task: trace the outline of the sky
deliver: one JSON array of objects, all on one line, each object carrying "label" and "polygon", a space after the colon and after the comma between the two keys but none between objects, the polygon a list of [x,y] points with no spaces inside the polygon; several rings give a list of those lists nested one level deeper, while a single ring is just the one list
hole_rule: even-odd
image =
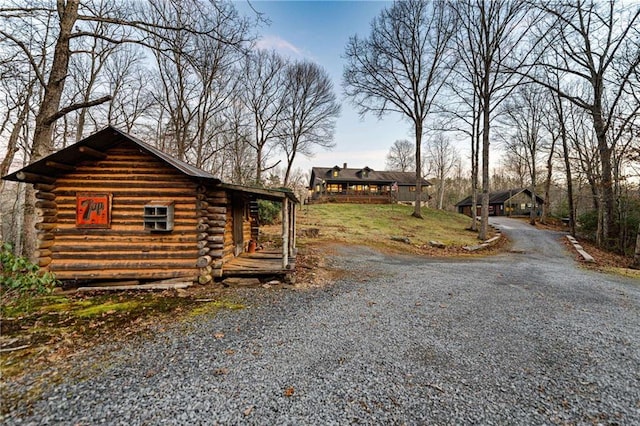
[{"label": "sky", "polygon": [[[384,170],[387,152],[395,140],[402,139],[413,140],[411,125],[398,114],[390,114],[379,120],[371,114],[362,119],[344,96],[341,84],[343,68],[346,61],[342,58],[349,37],[356,34],[367,37],[370,32],[370,22],[391,2],[377,1],[261,1],[252,0],[251,4],[256,11],[263,12],[272,23],[259,31],[261,36],[257,46],[267,49],[274,49],[283,55],[295,59],[306,59],[311,60],[323,67],[333,80],[334,88],[341,106],[341,115],[337,121],[334,139],[335,147],[330,151],[317,149],[313,158],[309,159],[302,157],[296,159],[293,169],[300,168],[305,172],[309,172],[312,166],[330,167],[347,163],[348,167],[361,168],[368,166],[375,170]],[[235,4],[242,13],[249,13],[250,9],[246,2],[240,1]]]}]

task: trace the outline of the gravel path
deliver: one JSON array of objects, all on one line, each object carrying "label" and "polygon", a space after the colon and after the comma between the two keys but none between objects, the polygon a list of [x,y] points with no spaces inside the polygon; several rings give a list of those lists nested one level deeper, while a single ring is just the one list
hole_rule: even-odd
[{"label": "gravel path", "polygon": [[559,244],[560,236],[505,219],[499,225],[514,242],[515,252],[485,259],[444,260],[384,255],[364,248],[338,248],[331,265],[352,273],[326,289],[301,291],[253,289],[239,290],[249,307],[239,311],[227,311],[158,333],[151,339],[135,341],[111,355],[111,361],[85,381],[68,381],[57,386],[35,405],[30,416],[18,411],[3,420],[8,424],[261,424],[295,425],[306,424],[640,424],[640,282],[634,280],[612,277],[577,268],[570,254]]}]

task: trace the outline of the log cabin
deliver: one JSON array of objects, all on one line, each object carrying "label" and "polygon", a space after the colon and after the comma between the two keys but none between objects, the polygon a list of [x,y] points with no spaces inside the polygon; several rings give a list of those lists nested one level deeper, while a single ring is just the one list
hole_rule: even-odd
[{"label": "log cabin", "polygon": [[[256,188],[225,183],[211,174],[179,160],[140,140],[113,127],[109,126],[80,141],[8,175],[2,179],[33,184],[36,191],[38,249],[35,256],[40,267],[55,274],[58,280],[76,282],[132,279],[141,281],[166,280],[179,278],[204,284],[220,277],[236,275],[285,275],[292,271],[295,258],[295,223],[297,199],[291,191]],[[282,248],[275,252],[255,252],[259,231],[257,200],[275,201],[281,205],[282,221]]]}]

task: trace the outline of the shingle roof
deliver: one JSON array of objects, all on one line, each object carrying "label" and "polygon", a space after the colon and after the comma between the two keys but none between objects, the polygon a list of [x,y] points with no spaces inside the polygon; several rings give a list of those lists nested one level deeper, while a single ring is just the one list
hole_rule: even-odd
[{"label": "shingle roof", "polygon": [[[531,191],[526,188],[517,188],[508,190],[489,193],[489,204],[499,204],[503,203],[509,199],[523,192],[524,192],[531,197]],[[462,207],[465,206],[472,206],[472,196],[469,196],[457,203],[456,206]],[[536,198],[538,202],[542,203],[543,199],[536,194]],[[481,200],[481,194],[478,194],[478,204]]]},{"label": "shingle roof", "polygon": [[[361,168],[342,168],[336,166],[332,167],[313,167],[311,172],[310,189],[323,181],[327,183],[338,182],[357,183],[380,184],[391,184],[396,183],[400,186],[405,185],[416,185],[416,177],[414,172],[376,171],[367,167]],[[332,177],[332,170],[339,170],[339,177]],[[431,186],[430,182],[423,178],[422,185],[427,186]]]}]

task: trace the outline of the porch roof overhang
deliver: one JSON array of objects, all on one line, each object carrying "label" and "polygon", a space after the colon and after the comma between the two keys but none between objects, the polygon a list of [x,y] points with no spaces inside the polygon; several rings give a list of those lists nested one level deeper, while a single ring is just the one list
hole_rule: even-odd
[{"label": "porch roof overhang", "polygon": [[255,198],[273,201],[282,201],[286,198],[296,204],[300,202],[292,191],[285,189],[271,189],[252,187],[238,185],[225,183],[223,183],[218,186],[233,191],[254,196]]}]

